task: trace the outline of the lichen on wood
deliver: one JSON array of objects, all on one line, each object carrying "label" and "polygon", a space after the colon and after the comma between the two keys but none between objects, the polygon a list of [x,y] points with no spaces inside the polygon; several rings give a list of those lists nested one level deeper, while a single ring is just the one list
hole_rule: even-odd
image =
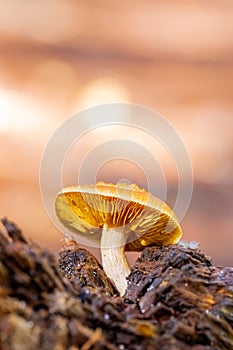
[{"label": "lichen on wood", "polygon": [[121,349],[147,350],[157,349],[161,350],[190,349],[194,350],[233,349],[233,268],[216,267],[199,249],[177,245],[145,248],[131,269],[125,296],[121,298],[93,255],[80,247],[73,241],[64,241],[58,260],[54,255],[34,242],[28,241],[17,226],[5,219],[3,219],[6,231],[0,233],[0,350],[57,349],[82,350],[107,349],[112,350]]}]

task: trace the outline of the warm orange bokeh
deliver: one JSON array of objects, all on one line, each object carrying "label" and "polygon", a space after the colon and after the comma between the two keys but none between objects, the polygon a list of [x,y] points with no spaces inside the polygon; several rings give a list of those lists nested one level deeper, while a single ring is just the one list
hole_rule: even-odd
[{"label": "warm orange bokeh", "polygon": [[[192,202],[188,212],[182,223],[185,240],[199,240],[205,253],[212,255],[216,264],[233,265],[232,254],[233,236],[232,213],[233,201],[232,197],[233,147],[232,137],[233,125],[233,50],[232,46],[233,28],[233,3],[227,0],[198,2],[193,0],[186,3],[182,1],[127,2],[46,0],[46,2],[15,0],[0,3],[0,139],[1,145],[0,170],[1,216],[7,216],[17,222],[28,235],[43,245],[58,251],[61,236],[48,218],[41,202],[39,186],[39,172],[41,156],[50,136],[59,125],[71,115],[86,107],[101,103],[121,101],[144,105],[158,111],[172,123],[183,139],[193,162],[195,185]],[[143,174],[129,163],[119,163],[101,170],[98,176],[110,181],[115,181],[125,176],[126,169],[128,178],[143,185]],[[110,136],[102,131],[88,139],[81,140],[77,161],[81,161],[89,147],[94,143]],[[172,169],[161,151],[161,161],[172,192],[176,185]],[[66,182],[73,177],[71,168],[64,176]]]}]

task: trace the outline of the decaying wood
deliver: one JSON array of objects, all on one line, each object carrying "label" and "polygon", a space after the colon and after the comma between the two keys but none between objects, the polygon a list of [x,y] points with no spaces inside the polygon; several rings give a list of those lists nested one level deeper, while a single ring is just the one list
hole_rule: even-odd
[{"label": "decaying wood", "polygon": [[62,242],[62,249],[60,253],[59,262],[60,271],[62,272],[65,277],[69,278],[73,287],[78,291],[80,287],[89,286],[94,286],[97,290],[101,291],[105,294],[111,296],[118,294],[117,290],[115,288],[112,284],[110,280],[105,273],[96,258],[85,249],[79,247],[76,241],[69,237],[65,237]]},{"label": "decaying wood", "polygon": [[124,298],[119,297],[115,289],[97,261],[89,252],[80,248],[73,240],[64,240],[58,263],[54,256],[47,250],[33,242],[27,241],[20,230],[16,226],[5,219],[3,223],[6,228],[6,233],[0,233],[0,350],[55,349],[84,350],[103,349],[116,350],[133,349],[137,350],[150,349],[168,350],[183,349],[201,350],[222,349],[233,349],[233,268],[221,268],[213,266],[209,258],[195,248],[178,245],[146,248],[132,268],[128,281],[128,287]]}]

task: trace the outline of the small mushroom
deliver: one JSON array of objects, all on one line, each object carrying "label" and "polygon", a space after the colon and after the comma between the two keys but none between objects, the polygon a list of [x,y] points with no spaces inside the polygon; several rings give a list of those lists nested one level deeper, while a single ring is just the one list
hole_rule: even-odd
[{"label": "small mushroom", "polygon": [[88,239],[100,244],[103,268],[106,273],[115,284],[121,295],[124,295],[127,284],[126,278],[130,273],[130,269],[125,255],[125,251],[141,251],[147,246],[176,244],[181,237],[182,232],[177,218],[171,209],[162,201],[151,194],[135,185],[124,183],[112,184],[108,184],[100,182],[95,185],[84,185],[67,187],[57,194],[55,205],[56,212],[59,219],[67,229]]}]

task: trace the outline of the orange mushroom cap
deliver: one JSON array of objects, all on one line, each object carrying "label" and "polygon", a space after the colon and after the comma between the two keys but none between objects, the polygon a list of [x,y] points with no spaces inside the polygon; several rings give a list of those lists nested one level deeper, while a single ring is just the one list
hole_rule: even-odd
[{"label": "orange mushroom cap", "polygon": [[86,185],[66,187],[57,195],[55,205],[56,212],[58,217],[65,227],[77,234],[95,242],[99,244],[103,226],[105,225],[110,228],[124,227],[125,233],[128,235],[125,249],[129,251],[142,251],[146,246],[175,244],[180,240],[182,233],[178,220],[173,211],[162,201],[135,184],[119,183],[117,185],[100,182],[95,185]]}]

